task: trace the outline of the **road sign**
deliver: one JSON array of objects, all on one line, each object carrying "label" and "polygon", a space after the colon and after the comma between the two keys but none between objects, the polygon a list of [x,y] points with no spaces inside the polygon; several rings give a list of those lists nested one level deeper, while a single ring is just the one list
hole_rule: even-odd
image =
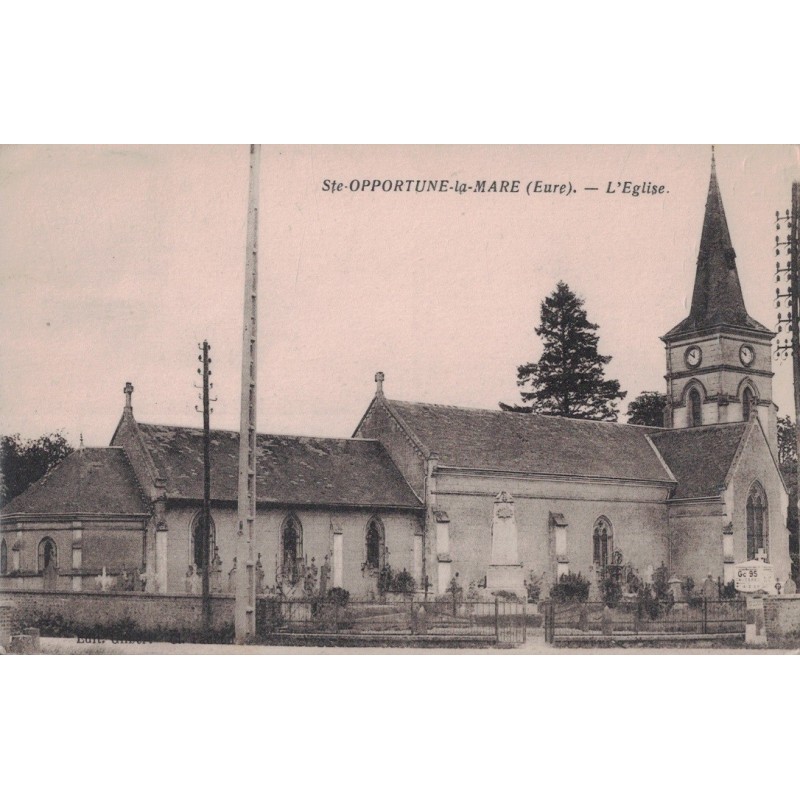
[{"label": "road sign", "polygon": [[737,591],[747,593],[762,591],[772,594],[776,593],[775,585],[774,570],[772,565],[759,560],[753,560],[734,565],[734,583]]}]

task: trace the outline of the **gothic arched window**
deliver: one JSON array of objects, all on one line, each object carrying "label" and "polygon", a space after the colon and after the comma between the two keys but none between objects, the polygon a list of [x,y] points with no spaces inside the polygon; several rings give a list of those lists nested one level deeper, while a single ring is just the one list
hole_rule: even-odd
[{"label": "gothic arched window", "polygon": [[688,419],[690,427],[697,427],[702,425],[702,399],[698,388],[692,388],[688,394],[688,409],[689,417]]},{"label": "gothic arched window", "polygon": [[54,541],[51,538],[47,537],[41,540],[38,549],[38,571],[43,572],[50,568],[57,568],[57,549]]},{"label": "gothic arched window", "polygon": [[368,568],[380,570],[385,564],[385,532],[383,524],[378,517],[371,519],[367,527],[366,540],[366,559],[365,563]]},{"label": "gothic arched window", "polygon": [[[192,521],[191,536],[191,553],[192,563],[199,569],[203,569],[205,562],[205,558],[203,550],[203,511],[197,513]],[[215,543],[215,524],[212,516],[209,519],[209,533],[210,543],[209,550],[213,555]]]},{"label": "gothic arched window", "polygon": [[755,406],[755,400],[753,392],[749,387],[746,387],[742,395],[742,418],[745,422],[750,419],[752,411]]},{"label": "gothic arched window", "polygon": [[0,574],[6,574],[8,571],[8,550],[6,541],[3,538],[0,542]]},{"label": "gothic arched window", "polygon": [[763,549],[765,554],[768,554],[768,524],[766,495],[760,484],[756,482],[752,486],[748,495],[746,510],[747,522],[747,559],[752,561],[758,554],[759,549]]},{"label": "gothic arched window", "polygon": [[281,555],[282,573],[289,580],[294,582],[298,579],[300,566],[303,556],[302,527],[296,516],[290,514],[283,523],[281,534]]},{"label": "gothic arched window", "polygon": [[608,566],[613,548],[613,535],[610,522],[604,517],[600,517],[595,523],[593,533],[593,560],[595,564],[603,567]]}]

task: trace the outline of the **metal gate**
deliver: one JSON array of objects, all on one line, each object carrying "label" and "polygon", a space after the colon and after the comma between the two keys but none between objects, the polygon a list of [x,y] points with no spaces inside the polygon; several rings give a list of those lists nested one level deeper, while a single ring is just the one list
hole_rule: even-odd
[{"label": "metal gate", "polygon": [[745,602],[739,599],[727,600],[713,600],[698,598],[689,602],[653,601],[645,604],[634,602],[622,602],[611,608],[600,602],[547,603],[544,612],[545,641],[549,643],[574,643],[599,638],[621,641],[705,638],[734,638],[745,634]]},{"label": "metal gate", "polygon": [[498,599],[455,601],[449,598],[424,599],[411,596],[405,599],[336,602],[326,598],[290,599],[279,597],[258,597],[256,605],[256,634],[263,639],[278,634],[313,634],[317,636],[367,636],[388,639],[437,639],[463,642],[466,647],[470,641],[506,645],[522,644],[526,641],[527,616],[525,603]]}]

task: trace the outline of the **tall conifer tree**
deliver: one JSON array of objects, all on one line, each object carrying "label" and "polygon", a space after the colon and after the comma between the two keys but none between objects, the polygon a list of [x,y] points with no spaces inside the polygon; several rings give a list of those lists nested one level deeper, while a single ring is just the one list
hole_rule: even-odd
[{"label": "tall conifer tree", "polygon": [[605,379],[604,369],[612,357],[598,354],[598,325],[588,321],[583,300],[574,294],[564,282],[559,282],[555,291],[541,303],[541,322],[534,332],[543,339],[544,350],[539,361],[518,366],[517,382],[521,389],[522,406],[499,405],[506,410],[584,419],[617,421],[617,402],[625,397],[626,393],[621,391],[619,381]]}]

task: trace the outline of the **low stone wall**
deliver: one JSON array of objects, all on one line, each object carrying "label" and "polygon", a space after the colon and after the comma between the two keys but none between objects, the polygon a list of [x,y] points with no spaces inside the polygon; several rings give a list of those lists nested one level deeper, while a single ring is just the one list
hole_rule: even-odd
[{"label": "low stone wall", "polygon": [[[190,633],[203,633],[203,606],[201,597],[194,595],[167,595],[138,593],[62,592],[20,591],[12,590],[0,594],[0,606],[3,600],[11,600],[14,606],[10,616],[14,629],[40,624],[42,620],[58,620],[66,630],[72,625],[83,629],[95,626],[111,627],[122,624],[132,624],[142,631],[169,630]],[[234,625],[234,597],[227,595],[211,595],[211,628],[219,632]]]},{"label": "low stone wall", "polygon": [[795,639],[800,641],[800,594],[793,595],[769,596],[764,598],[765,624],[768,644],[777,644],[787,639]]},{"label": "low stone wall", "polygon": [[0,598],[0,648],[8,649],[11,637],[12,615],[14,604],[11,600]]}]

